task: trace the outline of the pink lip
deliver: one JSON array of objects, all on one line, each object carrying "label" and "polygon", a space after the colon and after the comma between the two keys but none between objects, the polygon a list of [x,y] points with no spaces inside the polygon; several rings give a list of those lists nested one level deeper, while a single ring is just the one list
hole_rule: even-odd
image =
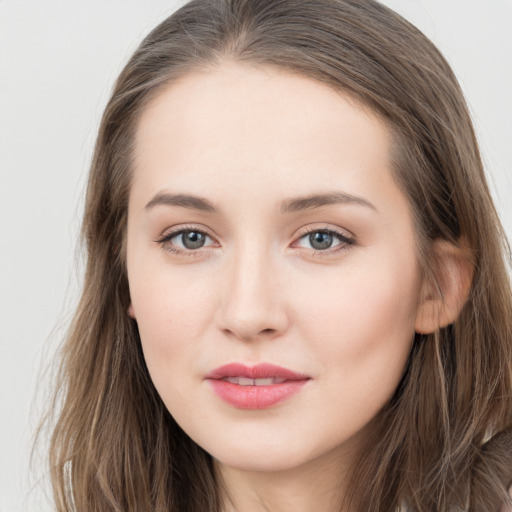
[{"label": "pink lip", "polygon": [[[267,363],[260,364],[250,367],[237,363],[233,363],[219,367],[208,374],[205,378],[210,384],[217,395],[226,402],[238,408],[245,409],[264,409],[284,400],[299,392],[303,385],[311,378],[307,375],[299,374],[288,369]],[[281,383],[261,386],[241,385],[221,380],[227,377],[241,377],[254,379],[273,378],[286,380]]]}]

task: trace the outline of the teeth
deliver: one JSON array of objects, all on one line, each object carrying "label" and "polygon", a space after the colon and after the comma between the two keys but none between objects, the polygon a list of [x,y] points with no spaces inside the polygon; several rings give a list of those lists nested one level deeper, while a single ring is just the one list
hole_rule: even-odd
[{"label": "teeth", "polygon": [[286,379],[278,378],[263,378],[253,379],[242,377],[228,377],[222,380],[235,384],[243,386],[265,386],[282,383]]},{"label": "teeth", "polygon": [[275,383],[276,383],[274,378],[262,378],[260,379],[255,379],[255,385],[263,386],[264,385],[271,385]]}]

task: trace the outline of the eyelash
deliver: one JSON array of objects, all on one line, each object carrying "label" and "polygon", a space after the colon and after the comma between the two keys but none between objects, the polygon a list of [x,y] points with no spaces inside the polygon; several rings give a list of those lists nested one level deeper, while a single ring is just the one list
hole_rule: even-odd
[{"label": "eyelash", "polygon": [[193,226],[184,226],[179,229],[166,233],[160,238],[155,241],[162,246],[168,252],[182,256],[187,256],[196,257],[202,255],[200,250],[205,248],[201,248],[194,250],[188,250],[178,249],[168,244],[172,238],[184,233],[191,231],[202,234],[212,239],[212,237],[208,235],[208,233]]},{"label": "eyelash", "polygon": [[[327,256],[339,252],[350,249],[351,246],[355,244],[355,239],[348,237],[339,231],[329,228],[309,228],[295,240],[299,241],[313,233],[322,233],[331,235],[338,239],[340,243],[333,247],[323,250],[318,250],[312,249],[314,256]],[[214,239],[208,233],[193,226],[185,226],[165,234],[155,241],[163,247],[168,252],[182,256],[193,257],[201,256],[201,249],[208,249],[203,247],[193,250],[189,250],[179,249],[169,244],[172,239],[184,233],[192,231],[204,235],[209,238]]]},{"label": "eyelash", "polygon": [[355,239],[349,237],[345,235],[341,232],[330,228],[308,228],[302,235],[297,238],[298,241],[308,236],[313,233],[321,233],[331,235],[338,239],[340,243],[331,248],[323,250],[317,250],[313,249],[313,256],[325,256],[340,252],[346,250],[350,249],[351,246],[355,244]]}]

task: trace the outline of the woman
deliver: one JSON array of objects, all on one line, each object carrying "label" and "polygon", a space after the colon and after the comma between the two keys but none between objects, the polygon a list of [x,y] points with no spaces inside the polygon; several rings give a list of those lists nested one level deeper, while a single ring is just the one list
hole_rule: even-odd
[{"label": "woman", "polygon": [[511,504],[506,491],[512,480],[512,297],[505,261],[505,238],[490,198],[469,114],[456,79],[442,56],[420,32],[390,10],[371,0],[195,0],[186,5],[149,34],[121,73],[103,118],[90,175],[84,223],[88,262],[82,298],[64,349],[59,388],[63,400],[51,447],[51,467],[58,510],[251,511],[255,510],[432,511],[496,511]]}]

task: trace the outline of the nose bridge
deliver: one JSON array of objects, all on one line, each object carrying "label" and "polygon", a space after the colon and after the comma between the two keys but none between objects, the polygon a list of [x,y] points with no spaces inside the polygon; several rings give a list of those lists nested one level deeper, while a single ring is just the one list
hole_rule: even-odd
[{"label": "nose bridge", "polygon": [[223,291],[223,298],[221,312],[221,319],[222,329],[239,338],[250,339],[259,336],[276,336],[285,329],[287,321],[283,292],[279,277],[279,265],[270,245],[254,239],[244,239],[232,249],[230,256],[227,260],[225,270],[227,274]]}]

